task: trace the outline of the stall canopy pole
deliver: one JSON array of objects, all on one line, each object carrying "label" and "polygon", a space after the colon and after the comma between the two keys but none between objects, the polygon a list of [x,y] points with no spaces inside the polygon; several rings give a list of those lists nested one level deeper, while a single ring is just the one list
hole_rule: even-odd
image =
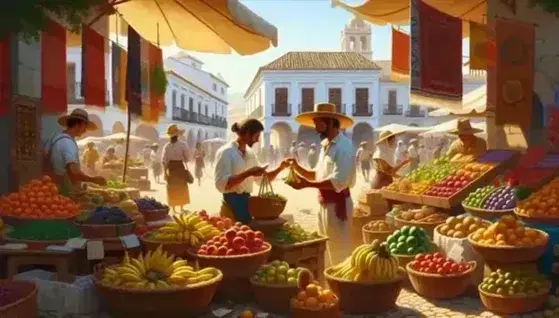
[{"label": "stall canopy pole", "polygon": [[[128,165],[129,149],[130,141],[131,121],[131,116],[130,107],[127,107],[127,126],[126,139],[126,143],[125,154],[123,171],[122,182],[124,185],[126,182],[126,178]],[[118,33],[118,28],[117,30],[117,35]]]}]

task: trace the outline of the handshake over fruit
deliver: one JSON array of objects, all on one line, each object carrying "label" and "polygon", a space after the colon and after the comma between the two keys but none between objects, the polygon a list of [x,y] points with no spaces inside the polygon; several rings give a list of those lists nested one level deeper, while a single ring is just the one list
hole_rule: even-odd
[{"label": "handshake over fruit", "polygon": [[283,179],[286,184],[295,184],[300,182],[300,179],[297,173],[293,167],[294,166],[290,166],[288,173],[288,175],[284,178]]},{"label": "handshake over fruit", "polygon": [[151,235],[153,239],[158,241],[179,242],[187,242],[190,246],[199,247],[205,242],[211,238],[219,234],[219,230],[212,225],[202,219],[194,213],[187,214],[173,215],[174,222],[167,223],[162,227],[154,231]]},{"label": "handshake over fruit", "polygon": [[144,257],[141,253],[138,258],[129,258],[127,253],[121,264],[113,267],[108,267],[104,269],[102,283],[108,285],[139,289],[165,289],[190,286],[198,284],[202,284],[218,276],[220,273],[216,268],[210,267],[197,271],[192,267],[187,265],[186,260],[176,259],[174,255],[170,255],[163,251],[161,246],[154,252],[148,252]]},{"label": "handshake over fruit", "polygon": [[365,281],[390,280],[395,279],[398,275],[398,262],[396,258],[390,254],[387,248],[386,243],[382,243],[378,240],[374,240],[371,244],[363,244],[355,249],[350,257],[340,264],[332,267],[331,274],[336,277],[343,279],[357,281]]}]

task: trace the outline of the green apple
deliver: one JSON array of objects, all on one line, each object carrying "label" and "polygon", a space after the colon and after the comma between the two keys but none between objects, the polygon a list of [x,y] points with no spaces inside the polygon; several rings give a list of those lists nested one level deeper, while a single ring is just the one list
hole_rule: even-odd
[{"label": "green apple", "polygon": [[276,278],[277,277],[268,275],[266,279],[267,281],[267,283],[274,283]]},{"label": "green apple", "polygon": [[276,276],[276,268],[269,268],[266,273],[267,276]]},{"label": "green apple", "polygon": [[297,283],[297,279],[293,277],[289,277],[287,280],[287,283],[290,285],[296,285]]},{"label": "green apple", "polygon": [[277,267],[276,272],[278,274],[286,274],[288,270],[288,267],[287,267],[283,265],[279,265],[281,266]]},{"label": "green apple", "polygon": [[273,265],[271,266],[277,267],[281,265],[281,261],[277,260],[275,260],[269,264]]},{"label": "green apple", "polygon": [[285,284],[287,280],[286,276],[282,274],[278,274],[276,277],[276,282],[280,284]]},{"label": "green apple", "polygon": [[297,273],[297,270],[292,268],[290,269],[288,269],[287,272],[287,276],[290,277],[296,277]]}]

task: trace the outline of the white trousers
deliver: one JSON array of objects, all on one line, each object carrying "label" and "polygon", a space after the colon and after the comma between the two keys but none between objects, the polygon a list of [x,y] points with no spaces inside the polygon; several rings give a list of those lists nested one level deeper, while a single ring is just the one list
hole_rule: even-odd
[{"label": "white trousers", "polygon": [[352,253],[352,236],[351,238],[353,202],[351,198],[346,198],[346,204],[347,218],[345,221],[341,221],[336,215],[335,208],[335,204],[326,204],[326,207],[320,207],[318,215],[318,223],[319,233],[328,237],[327,248],[325,258],[326,268],[343,262]]}]

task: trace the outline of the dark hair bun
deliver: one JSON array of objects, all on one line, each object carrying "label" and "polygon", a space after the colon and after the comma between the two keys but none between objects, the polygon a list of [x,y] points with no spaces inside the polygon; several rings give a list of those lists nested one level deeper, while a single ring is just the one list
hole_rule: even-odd
[{"label": "dark hair bun", "polygon": [[239,131],[239,126],[237,122],[235,122],[231,127],[231,131],[235,133]]}]

